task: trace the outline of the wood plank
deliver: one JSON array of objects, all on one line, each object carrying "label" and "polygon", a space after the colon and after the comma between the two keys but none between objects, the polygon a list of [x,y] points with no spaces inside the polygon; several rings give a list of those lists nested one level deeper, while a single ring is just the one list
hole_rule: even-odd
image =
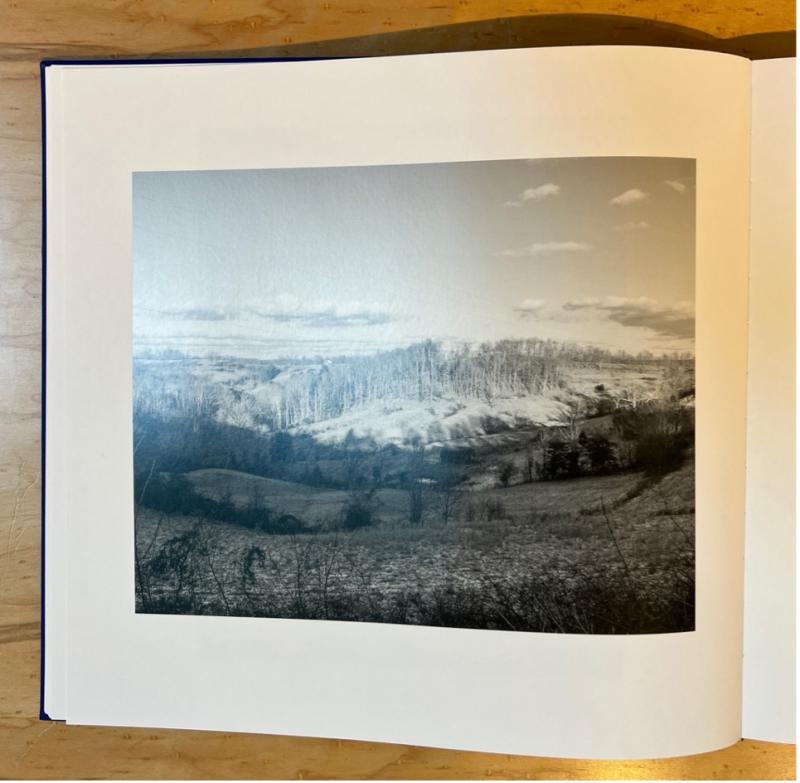
[{"label": "wood plank", "polygon": [[794,29],[794,3],[790,0],[733,4],[726,0],[706,0],[699,2],[652,0],[517,0],[478,2],[471,0],[407,0],[403,4],[356,0],[256,0],[193,2],[182,0],[110,0],[102,3],[89,0],[13,0],[0,7],[1,46],[8,49],[20,48],[33,60],[38,52],[72,48],[124,53],[235,50],[350,37],[492,19],[557,14],[608,14],[678,25],[723,38]]},{"label": "wood plank", "polygon": [[605,40],[619,42],[626,32],[659,22],[653,33],[667,44],[683,33],[668,26],[681,26],[713,48],[715,39],[786,32],[794,26],[794,3],[788,0],[732,6],[727,0],[692,3],[657,0],[558,0],[489,2],[409,0],[401,6],[377,2],[260,0],[193,2],[182,1],[11,0],[0,7],[0,337],[0,420],[3,436],[0,446],[0,778],[365,778],[411,779],[482,778],[578,779],[655,778],[793,779],[795,747],[745,741],[723,751],[682,759],[639,762],[572,761],[457,752],[379,744],[248,735],[78,727],[38,722],[39,512],[40,374],[40,191],[41,181],[38,62],[42,57],[227,53],[245,49],[279,53],[299,44],[319,53],[338,54],[433,50],[537,42],[563,42],[559,35],[581,43],[582,26],[552,15],[574,14]]}]

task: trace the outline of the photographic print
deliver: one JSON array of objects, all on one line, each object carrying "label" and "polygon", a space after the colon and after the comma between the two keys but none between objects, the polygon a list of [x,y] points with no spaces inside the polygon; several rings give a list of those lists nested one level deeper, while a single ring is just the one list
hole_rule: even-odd
[{"label": "photographic print", "polygon": [[571,634],[639,634],[695,630],[694,304],[695,256],[695,161],[686,159],[608,157],[234,171],[138,172],[133,175],[134,346],[133,426],[136,611],[142,613],[291,618]]}]

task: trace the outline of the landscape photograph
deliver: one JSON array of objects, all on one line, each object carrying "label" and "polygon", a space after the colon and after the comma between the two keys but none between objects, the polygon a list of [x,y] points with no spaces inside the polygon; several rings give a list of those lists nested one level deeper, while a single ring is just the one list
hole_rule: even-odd
[{"label": "landscape photograph", "polygon": [[314,168],[133,173],[133,491],[136,612],[146,614],[282,618],[569,634],[643,634],[689,632],[695,629],[695,161],[675,158],[608,157],[527,159]]}]

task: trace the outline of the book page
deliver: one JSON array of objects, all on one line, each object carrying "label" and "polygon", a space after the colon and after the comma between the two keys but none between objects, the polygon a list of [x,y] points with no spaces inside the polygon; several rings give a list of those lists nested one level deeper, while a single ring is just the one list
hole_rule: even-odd
[{"label": "book page", "polygon": [[753,64],[753,99],[748,388],[748,420],[743,699],[743,736],[758,740],[795,742],[795,262],[795,59],[761,61]]},{"label": "book page", "polygon": [[156,726],[336,737],[535,755],[608,758],[683,755],[726,746],[740,737],[750,85],[750,64],[733,56],[644,48],[590,47],[321,62],[63,67],[58,117],[64,161],[58,184],[48,179],[48,209],[64,216],[63,242],[47,257],[66,316],[60,347],[69,361],[48,366],[62,428],[47,448],[64,449],[67,580],[67,720],[77,723]]}]

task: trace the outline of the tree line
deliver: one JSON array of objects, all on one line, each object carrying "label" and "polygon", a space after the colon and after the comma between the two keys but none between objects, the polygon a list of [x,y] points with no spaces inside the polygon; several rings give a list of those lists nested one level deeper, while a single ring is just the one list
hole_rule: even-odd
[{"label": "tree line", "polygon": [[[646,353],[637,355],[539,339],[507,339],[492,343],[446,349],[441,343],[430,340],[368,356],[345,356],[323,361],[295,360],[269,365],[254,361],[251,375],[245,369],[241,383],[234,386],[212,381],[193,371],[195,359],[170,363],[169,369],[159,365],[154,372],[151,362],[139,360],[134,367],[134,402],[137,412],[162,418],[187,417],[198,423],[211,417],[238,427],[274,432],[338,417],[375,402],[396,399],[424,401],[447,398],[492,402],[500,397],[538,395],[557,390],[563,383],[563,368],[568,364],[659,362],[685,363],[689,357],[658,358]],[[172,373],[167,380],[161,372]]]}]

